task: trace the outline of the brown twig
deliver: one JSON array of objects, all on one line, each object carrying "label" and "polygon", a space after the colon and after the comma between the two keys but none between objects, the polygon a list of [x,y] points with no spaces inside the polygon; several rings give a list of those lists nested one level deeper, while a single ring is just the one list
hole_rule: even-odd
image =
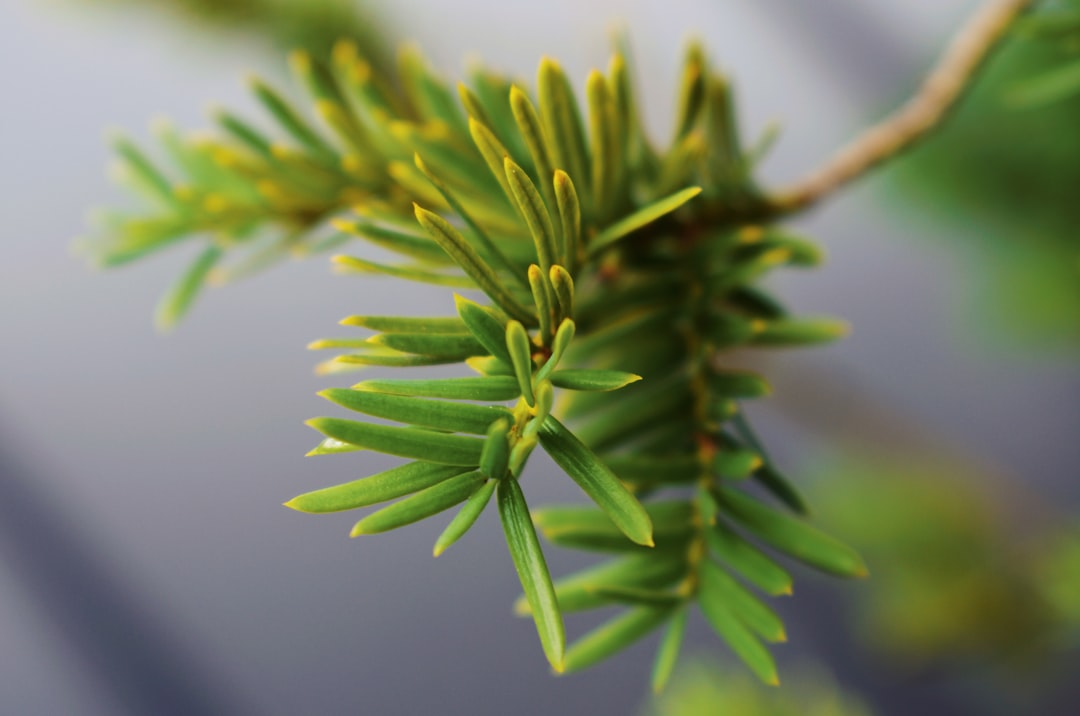
[{"label": "brown twig", "polygon": [[898,153],[905,150],[939,125],[971,83],[972,79],[998,45],[1012,23],[1035,0],[990,0],[975,13],[953,39],[936,65],[925,79],[917,93],[895,112],[857,137],[828,160],[826,164],[793,186],[772,197],[770,201],[776,211],[785,213],[805,208]]}]

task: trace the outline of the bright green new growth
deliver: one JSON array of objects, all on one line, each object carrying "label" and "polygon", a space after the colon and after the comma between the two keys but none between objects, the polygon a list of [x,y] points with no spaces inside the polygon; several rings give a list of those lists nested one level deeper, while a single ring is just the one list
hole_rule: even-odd
[{"label": "bright green new growth", "polygon": [[[555,671],[577,671],[612,655],[654,630],[665,627],[651,681],[659,691],[675,666],[689,608],[697,604],[711,626],[763,682],[779,681],[766,642],[784,641],[784,625],[752,588],[771,596],[791,593],[791,575],[777,562],[779,553],[838,576],[862,577],[867,569],[854,551],[767,502],[801,512],[802,501],[753,436],[738,401],[768,394],[763,377],[724,368],[725,352],[736,347],[812,344],[838,337],[845,327],[834,320],[793,318],[756,284],[775,267],[815,265],[820,253],[805,240],[753,221],[769,212],[750,176],[753,162],[739,145],[728,81],[709,67],[700,48],[691,48],[682,77],[675,136],[669,149],[659,152],[646,137],[623,55],[587,79],[583,114],[570,82],[556,62],[542,60],[535,94],[483,69],[455,96],[411,49],[403,52],[398,81],[379,76],[350,44],[340,44],[327,67],[301,54],[292,68],[313,99],[320,125],[260,81],[253,88],[286,140],[272,139],[234,115],[218,113],[223,137],[186,140],[167,130],[161,140],[185,176],[176,183],[124,139],[117,143],[125,181],[156,209],[145,216],[113,216],[85,249],[99,264],[114,265],[141,257],[193,234],[207,234],[207,247],[165,300],[158,321],[169,326],[182,315],[205,280],[227,280],[291,255],[368,242],[402,256],[402,264],[382,264],[356,256],[334,256],[341,269],[457,288],[473,296],[453,295],[456,317],[349,316],[340,323],[372,334],[316,341],[311,347],[346,351],[321,365],[327,373],[377,366],[410,367],[460,363],[474,373],[470,377],[375,379],[320,394],[345,410],[401,425],[322,416],[307,423],[325,436],[310,455],[372,450],[412,461],[354,482],[300,495],[285,505],[304,512],[333,512],[399,500],[360,519],[351,535],[386,531],[462,505],[433,546],[436,557],[464,536],[488,505],[495,502],[524,593],[515,610],[533,616],[544,652]],[[539,445],[596,506],[544,507],[529,514],[520,482],[530,454]],[[607,553],[609,560],[553,582],[535,530],[555,545]],[[613,605],[622,613],[567,647],[562,613]],[[767,494],[766,500],[743,489],[752,480]],[[224,266],[219,261],[242,251],[245,257]]]}]

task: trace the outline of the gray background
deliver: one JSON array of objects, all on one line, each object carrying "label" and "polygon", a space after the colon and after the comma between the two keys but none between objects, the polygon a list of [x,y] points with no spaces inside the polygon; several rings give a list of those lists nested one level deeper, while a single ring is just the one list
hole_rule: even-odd
[{"label": "gray background", "polygon": [[[83,230],[85,209],[119,200],[105,179],[104,127],[123,126],[144,138],[150,117],[167,114],[183,127],[199,128],[207,101],[251,109],[240,78],[265,64],[263,49],[243,41],[205,43],[147,13],[97,13],[86,4],[5,0],[0,5],[0,209],[0,714],[216,713],[287,714],[371,713],[378,714],[633,713],[644,700],[651,643],[579,677],[550,678],[530,623],[509,615],[518,587],[493,514],[439,561],[429,557],[440,520],[372,539],[346,540],[353,516],[305,517],[279,507],[298,492],[360,476],[373,465],[360,459],[302,459],[317,438],[300,420],[326,411],[315,391],[334,381],[313,377],[306,341],[337,333],[338,318],[395,304],[408,314],[443,309],[445,293],[369,281],[331,276],[323,259],[292,265],[207,296],[175,335],[155,335],[150,323],[153,301],[189,258],[183,249],[113,274],[92,273],[68,254],[69,239]],[[633,37],[653,134],[665,137],[682,40],[693,32],[737,79],[745,129],[751,133],[778,118],[786,129],[764,172],[767,179],[786,181],[807,170],[903,93],[974,2],[748,2],[457,2],[397,1],[388,12],[452,76],[470,53],[530,78],[541,54],[557,55],[576,78],[606,61],[605,32],[620,17]],[[1074,356],[1007,350],[977,334],[965,287],[979,271],[979,255],[943,250],[955,237],[921,219],[918,206],[886,211],[878,199],[881,176],[845,192],[801,222],[832,254],[827,268],[777,280],[781,294],[805,311],[842,314],[857,326],[853,337],[836,347],[773,359],[781,395],[806,369],[859,386],[949,444],[1011,475],[1032,495],[1075,506],[1080,385]],[[947,710],[949,695],[883,684],[824,636],[843,608],[843,592],[831,592],[813,575],[799,573],[806,595],[781,608],[792,617],[790,645],[777,650],[787,663],[814,649],[832,660],[841,680],[880,696],[894,713]],[[764,433],[794,474],[816,447],[800,427],[768,406],[758,409]],[[533,503],[578,499],[571,485],[538,459],[525,485]],[[690,650],[723,648],[698,627]],[[556,574],[577,565],[576,556],[551,553]]]}]

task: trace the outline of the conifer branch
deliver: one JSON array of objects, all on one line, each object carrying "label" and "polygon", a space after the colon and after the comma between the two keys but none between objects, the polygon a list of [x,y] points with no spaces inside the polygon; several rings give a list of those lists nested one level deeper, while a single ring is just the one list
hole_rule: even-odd
[{"label": "conifer branch", "polygon": [[[483,69],[460,91],[461,103],[413,47],[402,49],[396,82],[371,67],[353,44],[340,43],[327,61],[299,52],[291,63],[308,107],[256,80],[252,90],[276,125],[271,134],[226,111],[218,113],[219,135],[190,138],[165,130],[160,140],[175,169],[162,168],[127,140],[117,142],[122,180],[144,200],[136,210],[110,213],[83,247],[96,262],[109,265],[137,259],[185,240],[202,249],[162,304],[158,323],[171,326],[191,307],[201,285],[238,272],[220,264],[232,253],[245,274],[293,254],[370,243],[407,261],[389,264],[345,253],[332,259],[337,269],[472,291],[483,304],[455,294],[456,316],[352,315],[340,323],[372,332],[317,340],[309,347],[345,351],[320,365],[321,372],[456,365],[474,375],[369,380],[319,393],[349,417],[316,417],[307,423],[322,435],[309,456],[375,452],[406,460],[387,470],[299,495],[285,504],[300,512],[325,513],[376,507],[353,525],[351,537],[387,532],[461,506],[433,547],[436,556],[457,542],[494,501],[523,592],[517,612],[532,615],[542,649],[555,672],[584,670],[667,624],[653,683],[659,689],[677,656],[687,608],[695,607],[763,683],[778,682],[767,644],[784,640],[783,624],[766,599],[791,592],[791,577],[777,560],[792,559],[838,576],[863,577],[867,570],[852,549],[823,534],[801,517],[802,503],[741,417],[741,403],[770,393],[765,377],[712,363],[712,356],[743,346],[799,346],[833,340],[844,332],[836,320],[793,316],[758,285],[774,269],[817,265],[821,252],[811,243],[774,226],[747,223],[746,212],[764,203],[752,173],[759,153],[740,142],[730,85],[695,44],[685,55],[674,140],[668,148],[655,148],[645,135],[624,56],[615,54],[609,73],[590,73],[585,110],[579,109],[571,80],[553,59],[540,62],[536,93]],[[531,508],[521,482],[533,450],[542,448],[593,504]],[[553,581],[539,536],[552,545],[609,554],[606,561]],[[611,606],[624,611],[569,643],[562,613]],[[769,495],[744,492],[747,481],[759,483]]]}]

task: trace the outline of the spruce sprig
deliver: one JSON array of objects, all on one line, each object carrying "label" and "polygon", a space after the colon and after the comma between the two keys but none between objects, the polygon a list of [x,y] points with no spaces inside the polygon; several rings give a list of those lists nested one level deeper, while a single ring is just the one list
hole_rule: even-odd
[{"label": "spruce sprig", "polygon": [[[401,255],[405,263],[383,264],[353,255],[334,256],[335,265],[353,271],[458,288],[455,317],[350,316],[341,323],[372,334],[320,340],[311,347],[345,351],[321,365],[328,373],[374,366],[466,365],[469,377],[368,380],[321,395],[347,411],[400,425],[326,416],[308,422],[325,437],[310,455],[376,450],[408,461],[385,472],[295,497],[286,506],[309,513],[349,510],[396,500],[357,521],[352,536],[390,530],[462,505],[434,546],[436,557],[458,540],[494,500],[524,593],[515,609],[534,618],[544,652],[555,671],[576,671],[607,658],[653,630],[666,626],[652,678],[661,689],[676,661],[689,608],[696,604],[717,633],[763,682],[778,683],[775,666],[765,644],[785,640],[783,624],[761,597],[791,593],[791,578],[774,552],[842,577],[867,573],[859,555],[789,512],[802,510],[802,500],[769,458],[746,421],[740,403],[769,393],[763,377],[726,368],[726,352],[738,347],[804,345],[830,340],[845,331],[837,320],[794,318],[758,285],[774,267],[815,265],[821,258],[815,246],[771,225],[749,221],[768,216],[768,205],[751,177],[758,154],[739,143],[730,85],[696,45],[689,49],[679,85],[676,131],[667,150],[657,150],[646,134],[623,52],[615,54],[607,72],[588,75],[583,113],[572,85],[555,60],[541,61],[535,92],[482,69],[455,96],[412,49],[403,52],[397,79],[380,76],[350,44],[341,44],[327,65],[297,54],[292,67],[314,103],[320,124],[260,81],[253,88],[286,140],[271,139],[231,113],[217,115],[224,137],[186,140],[167,132],[162,139],[186,178],[176,183],[124,139],[117,144],[126,180],[156,207],[152,214],[115,217],[86,248],[103,265],[133,260],[196,233],[208,234],[207,247],[162,304],[161,322],[175,322],[206,279],[235,276],[288,255],[368,242]],[[528,509],[521,483],[530,453],[542,447],[596,505]],[[536,531],[556,545],[611,554],[610,560],[556,581],[550,577]],[[613,605],[624,612],[566,647],[562,613]],[[219,262],[243,246],[247,255],[227,269]]]}]

